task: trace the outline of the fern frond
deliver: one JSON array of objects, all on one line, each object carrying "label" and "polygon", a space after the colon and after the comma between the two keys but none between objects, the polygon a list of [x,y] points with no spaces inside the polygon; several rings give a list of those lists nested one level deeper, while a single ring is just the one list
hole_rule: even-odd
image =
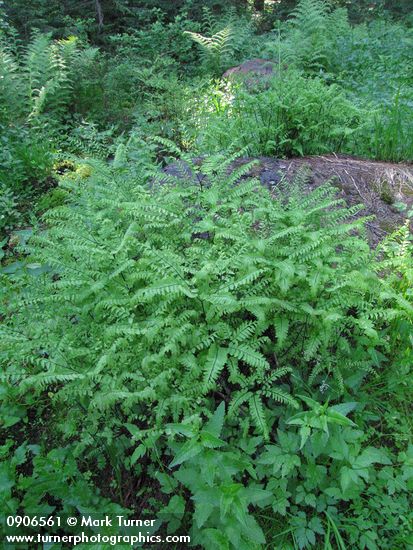
[{"label": "fern frond", "polygon": [[262,354],[256,351],[248,346],[244,344],[240,344],[236,345],[230,345],[228,348],[229,354],[243,361],[250,366],[256,368],[269,368],[269,363]]},{"label": "fern frond", "polygon": [[222,71],[226,57],[233,51],[233,46],[234,32],[231,26],[228,26],[216,32],[212,36],[208,37],[196,32],[184,31],[184,34],[188,35],[193,41],[199,45],[202,57],[204,61],[211,70],[218,73]]},{"label": "fern frond", "polygon": [[231,417],[235,416],[235,415],[244,402],[249,401],[252,396],[251,392],[247,390],[241,390],[237,392],[236,391],[230,403],[228,410],[228,416]]},{"label": "fern frond", "polygon": [[227,355],[228,353],[226,349],[216,345],[212,345],[208,353],[206,363],[204,369],[203,388],[205,392],[209,391],[215,384],[217,379],[225,365],[227,360]]},{"label": "fern frond", "polygon": [[249,408],[252,419],[258,430],[260,434],[262,434],[265,440],[269,439],[268,425],[265,416],[263,404],[260,397],[256,394],[249,398]]}]

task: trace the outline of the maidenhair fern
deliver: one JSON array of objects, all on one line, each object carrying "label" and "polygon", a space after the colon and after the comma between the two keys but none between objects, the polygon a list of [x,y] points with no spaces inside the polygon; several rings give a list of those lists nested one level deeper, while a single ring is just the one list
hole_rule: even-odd
[{"label": "maidenhair fern", "polygon": [[28,274],[21,293],[13,300],[2,304],[4,321],[1,330],[0,358],[3,369],[2,383],[17,387],[21,393],[47,391],[52,404],[71,418],[69,437],[74,425],[91,433],[116,431],[126,421],[147,430],[198,413],[213,398],[225,399],[234,418],[250,417],[259,432],[269,435],[271,424],[269,410],[277,404],[294,406],[294,378],[317,385],[326,380],[338,390],[347,374],[376,369],[388,350],[381,329],[394,314],[391,295],[371,267],[371,253],[365,240],[354,233],[363,233],[363,222],[354,218],[359,208],[346,209],[336,198],[336,190],[327,184],[306,195],[301,174],[293,185],[283,186],[275,197],[256,180],[244,177],[250,166],[242,166],[228,174],[228,162],[221,158],[205,162],[201,170],[190,163],[183,180],[162,177],[162,185],[147,176],[149,168],[128,165],[126,151],[116,156],[116,167],[93,162],[90,177],[79,182],[70,177],[61,182],[67,190],[68,203],[45,214],[43,229],[32,238],[27,250],[31,261],[49,268],[37,278]]}]

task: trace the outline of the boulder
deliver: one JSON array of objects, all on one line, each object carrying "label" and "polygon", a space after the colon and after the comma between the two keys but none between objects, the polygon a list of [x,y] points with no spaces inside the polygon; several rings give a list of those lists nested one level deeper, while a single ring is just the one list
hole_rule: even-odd
[{"label": "boulder", "polygon": [[243,76],[252,76],[255,78],[269,77],[274,74],[278,66],[276,62],[269,60],[257,58],[248,60],[237,66],[228,69],[223,75],[223,79],[230,79],[234,77]]}]

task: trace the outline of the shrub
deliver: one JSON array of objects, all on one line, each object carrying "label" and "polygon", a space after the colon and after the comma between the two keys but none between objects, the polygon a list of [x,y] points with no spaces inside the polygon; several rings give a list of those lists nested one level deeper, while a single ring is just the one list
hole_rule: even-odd
[{"label": "shrub", "polygon": [[116,124],[119,129],[126,128],[134,128],[134,132],[139,132],[145,137],[157,135],[180,142],[180,129],[188,118],[187,109],[188,98],[196,87],[196,83],[188,83],[179,79],[174,65],[170,57],[153,62],[140,62],[139,66],[126,61],[115,66],[109,70],[104,79],[104,91],[105,101],[111,105],[110,110],[104,114],[105,122]]},{"label": "shrub", "polygon": [[10,229],[24,220],[23,211],[32,200],[35,195],[47,185],[47,181],[51,174],[53,161],[49,143],[45,140],[45,136],[40,132],[31,132],[26,128],[20,126],[4,125],[0,124],[0,132],[2,132],[2,147],[0,151],[0,212],[0,232]]},{"label": "shrub", "polygon": [[372,122],[371,127],[366,127],[366,133],[363,140],[365,154],[369,157],[396,162],[413,160],[413,124],[411,123],[412,107],[410,104],[410,94],[405,95],[399,90],[395,95],[391,105],[378,108],[372,117]]},{"label": "shrub", "polygon": [[[335,70],[342,59],[338,60],[338,45],[342,43],[349,44],[351,40],[351,27],[349,23],[346,8],[332,9],[332,3],[321,0],[300,0],[296,5],[295,9],[291,11],[291,16],[286,22],[278,21],[275,30],[265,37],[264,55],[279,60],[284,64],[298,68],[312,75],[318,75]],[[342,69],[339,65],[338,70]]]},{"label": "shrub", "polygon": [[[346,208],[329,182],[310,192],[305,173],[268,190],[246,175],[250,168],[228,153],[287,156],[342,151],[395,160],[411,159],[412,30],[386,20],[350,27],[345,9],[332,10],[323,0],[300,0],[290,19],[268,35],[257,35],[256,29],[270,21],[270,6],[262,16],[205,10],[203,21],[190,21],[185,12],[200,15],[202,2],[190,1],[175,19],[155,10],[118,3],[116,23],[111,8],[104,5],[104,32],[126,28],[128,33],[105,38],[93,20],[62,15],[48,26],[44,1],[36,18],[58,35],[93,33],[102,45],[100,50],[72,37],[57,41],[37,31],[23,44],[4,16],[0,0],[0,233],[27,223],[29,209],[43,218],[30,217],[30,227],[0,238],[0,480],[0,515],[121,514],[156,519],[160,533],[190,534],[194,546],[210,549],[307,548],[409,549],[413,544],[412,353],[412,247],[409,222],[374,251],[368,246],[359,207]],[[209,81],[229,66],[259,55],[279,62],[273,80],[259,83],[248,77],[242,85]],[[200,158],[178,160],[162,174],[153,163],[168,158],[172,145],[154,134],[171,138]],[[75,160],[68,152],[101,160]],[[28,10],[27,27],[37,11]],[[160,2],[173,13],[175,3]]]},{"label": "shrub", "polygon": [[[288,191],[288,200],[275,200],[253,179],[232,187],[247,168],[240,169],[231,176],[207,174],[211,181],[197,185],[164,185],[154,192],[123,170],[96,165],[94,173],[80,184],[66,178],[72,203],[50,211],[45,219],[50,229],[33,239],[32,253],[37,262],[51,267],[55,275],[45,274],[30,291],[31,296],[11,305],[12,323],[21,321],[27,329],[27,338],[17,343],[5,323],[2,356],[11,377],[22,377],[21,389],[57,385],[55,398],[77,408],[72,396],[86,401],[67,427],[70,432],[84,415],[83,407],[106,416],[116,403],[126,415],[136,419],[142,414],[153,422],[190,414],[224,382],[234,413],[243,402],[249,402],[251,415],[260,433],[269,433],[263,405],[268,399],[292,404],[290,375],[315,382],[333,377],[343,389],[343,373],[354,368],[372,369],[379,363],[374,348],[386,354],[386,344],[377,328],[395,313],[381,298],[380,280],[369,267],[371,260],[367,243],[348,234],[362,225],[361,221],[342,222],[359,209],[340,209],[333,188],[325,185],[304,199],[299,182]],[[14,372],[15,357],[25,357],[25,371]],[[139,373],[132,374],[137,363],[141,365]]]},{"label": "shrub", "polygon": [[175,62],[184,65],[191,65],[197,62],[197,57],[190,39],[185,35],[185,31],[191,30],[197,32],[200,28],[199,24],[188,19],[185,12],[178,16],[172,21],[165,22],[163,13],[158,10],[155,14],[156,20],[142,28],[136,29],[129,29],[127,33],[114,35],[109,38],[111,45],[116,48],[116,54],[118,58],[124,61],[131,58],[135,59],[138,65],[143,59],[153,63],[165,57],[172,57]]},{"label": "shrub", "polygon": [[6,230],[18,221],[19,217],[17,209],[17,201],[15,196],[9,187],[3,184],[0,187],[0,232],[6,229]]},{"label": "shrub", "polygon": [[[0,447],[0,470],[3,481],[0,491],[0,512],[4,518],[11,515],[18,515],[23,508],[25,514],[29,514],[37,519],[38,514],[48,517],[54,512],[60,515],[75,515],[80,509],[92,514],[101,515],[103,510],[108,514],[118,514],[127,515],[129,511],[101,496],[90,480],[90,474],[79,471],[78,464],[70,446],[62,448],[54,448],[48,453],[42,454],[42,450],[39,445],[23,443],[16,447],[12,439],[7,439]],[[0,529],[2,536],[7,532],[15,534],[25,528],[8,530],[2,521]],[[60,532],[56,520],[53,525],[48,524],[48,534]],[[48,496],[52,496],[53,504],[45,502]],[[15,498],[17,494],[22,495],[21,501]],[[11,416],[7,414],[9,422]],[[24,473],[19,472],[24,469]]]}]

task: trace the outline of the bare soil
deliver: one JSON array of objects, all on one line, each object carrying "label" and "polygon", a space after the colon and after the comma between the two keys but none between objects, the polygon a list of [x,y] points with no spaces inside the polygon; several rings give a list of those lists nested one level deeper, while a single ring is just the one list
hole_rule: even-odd
[{"label": "bare soil", "polygon": [[[257,158],[258,163],[253,167],[249,175],[259,178],[262,184],[271,187],[275,186],[284,178],[291,180],[297,172],[305,166],[309,167],[311,174],[308,183],[309,190],[329,181],[339,189],[339,194],[346,202],[350,206],[357,204],[364,204],[364,209],[359,216],[375,216],[374,220],[367,223],[370,241],[375,246],[385,235],[391,232],[404,223],[407,212],[413,207],[413,164],[399,164],[374,161],[343,155],[331,155],[296,158],[284,160],[266,157]],[[253,160],[249,158],[243,158],[236,161],[237,166]],[[401,210],[404,203],[405,209]]]}]

